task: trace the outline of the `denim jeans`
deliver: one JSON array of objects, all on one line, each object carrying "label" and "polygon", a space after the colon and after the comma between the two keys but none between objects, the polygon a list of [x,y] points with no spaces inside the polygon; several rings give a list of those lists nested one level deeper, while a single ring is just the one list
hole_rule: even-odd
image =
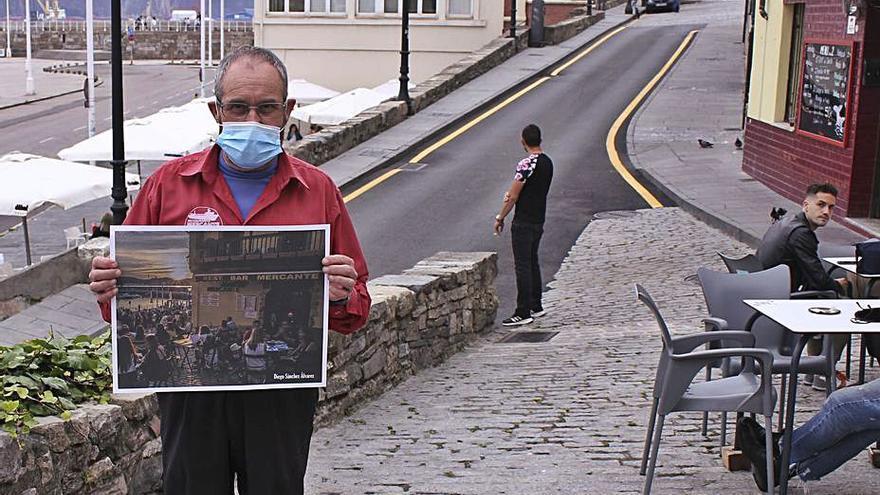
[{"label": "denim jeans", "polygon": [[543,224],[536,224],[514,221],[511,225],[511,235],[517,291],[517,306],[515,312],[515,316],[529,317],[531,310],[542,310],[542,284],[538,254],[540,240],[543,233]]},{"label": "denim jeans", "polygon": [[800,478],[806,481],[816,480],[833,471],[880,438],[880,378],[863,385],[840,389],[831,394],[817,414],[793,432],[792,443],[791,462],[797,464],[797,471]]}]

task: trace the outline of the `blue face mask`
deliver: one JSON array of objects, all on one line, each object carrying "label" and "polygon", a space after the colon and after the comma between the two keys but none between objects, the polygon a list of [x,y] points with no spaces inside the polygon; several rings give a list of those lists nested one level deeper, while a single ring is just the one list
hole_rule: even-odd
[{"label": "blue face mask", "polygon": [[264,165],[277,155],[282,152],[280,137],[281,128],[253,122],[222,123],[223,129],[216,142],[235,165],[245,169],[255,169]]}]

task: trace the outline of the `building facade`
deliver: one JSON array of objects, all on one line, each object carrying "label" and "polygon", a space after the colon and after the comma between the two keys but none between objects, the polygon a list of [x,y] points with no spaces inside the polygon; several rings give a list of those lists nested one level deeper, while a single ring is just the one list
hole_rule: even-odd
[{"label": "building facade", "polygon": [[[254,45],[270,49],[280,56],[287,66],[291,78],[301,78],[338,91],[347,91],[357,87],[373,87],[399,76],[400,62],[402,0],[255,0],[254,25]],[[502,35],[503,21],[502,2],[497,0],[410,0],[410,77],[414,84],[424,80]]]},{"label": "building facade", "polygon": [[250,327],[255,320],[260,320],[266,328],[275,328],[292,312],[298,320],[296,324],[320,330],[322,328],[324,287],[321,260],[324,255],[324,231],[318,230],[302,232],[194,232],[190,234],[189,265],[193,275],[192,290],[192,317],[194,329],[204,325],[215,327],[229,316],[241,328]]},{"label": "building facade", "polygon": [[863,0],[752,0],[750,57],[748,63],[747,104],[743,170],[773,190],[799,203],[808,184],[815,182],[831,182],[841,191],[838,200],[839,214],[851,218],[880,216],[880,175],[878,171],[878,137],[880,113],[880,39],[880,9]]}]

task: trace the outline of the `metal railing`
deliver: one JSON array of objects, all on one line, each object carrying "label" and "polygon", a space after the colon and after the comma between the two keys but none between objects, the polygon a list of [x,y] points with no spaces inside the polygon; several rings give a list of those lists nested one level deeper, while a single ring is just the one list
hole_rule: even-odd
[{"label": "metal railing", "polygon": [[[86,24],[85,20],[45,20],[41,21],[31,21],[32,32],[44,31],[59,32],[86,32]],[[137,32],[161,31],[172,32],[199,31],[200,27],[197,23],[180,21],[157,20],[154,25],[150,20],[139,26],[135,26]],[[252,21],[224,21],[225,32],[251,31],[253,27]],[[98,33],[110,31],[110,20],[94,20],[94,31]],[[27,24],[23,19],[10,22],[10,30],[14,32],[19,31],[24,32]],[[213,31],[220,32],[220,21],[215,19],[213,23]],[[0,18],[0,32],[6,32],[6,23]],[[133,21],[129,21],[127,25],[134,25]]]}]

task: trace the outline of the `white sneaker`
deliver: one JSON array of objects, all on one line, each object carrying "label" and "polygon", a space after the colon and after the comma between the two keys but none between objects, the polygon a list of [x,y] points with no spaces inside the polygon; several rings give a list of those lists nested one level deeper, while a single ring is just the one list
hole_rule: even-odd
[{"label": "white sneaker", "polygon": [[541,317],[547,314],[549,312],[545,309],[542,309],[538,311],[532,310],[530,312],[530,316],[534,318]]},{"label": "white sneaker", "polygon": [[502,326],[512,327],[526,325],[531,323],[535,320],[531,317],[523,317],[515,315],[502,321]]}]

